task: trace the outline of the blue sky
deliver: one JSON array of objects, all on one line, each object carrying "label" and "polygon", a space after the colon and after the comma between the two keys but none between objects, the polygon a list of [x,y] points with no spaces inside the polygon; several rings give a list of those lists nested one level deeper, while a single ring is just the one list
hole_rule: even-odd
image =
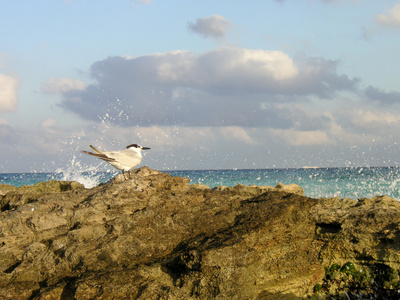
[{"label": "blue sky", "polygon": [[[152,147],[142,163],[157,169],[271,168],[276,167],[327,166],[368,166],[399,165],[400,111],[400,58],[400,1],[350,0],[178,1],[148,1],[116,0],[92,1],[76,0],[10,1],[0,0],[0,10],[4,12],[0,21],[0,151],[3,158],[0,164],[0,172],[52,171],[74,167],[87,168],[101,163],[79,153],[90,144],[109,150],[121,149],[132,142]],[[102,163],[100,169],[110,168]]]}]

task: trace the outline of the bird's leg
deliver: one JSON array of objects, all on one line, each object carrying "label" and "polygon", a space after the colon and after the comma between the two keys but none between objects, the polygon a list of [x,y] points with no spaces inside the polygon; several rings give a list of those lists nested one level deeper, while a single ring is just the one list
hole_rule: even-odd
[{"label": "bird's leg", "polygon": [[130,175],[130,171],[128,171],[128,179],[130,180],[131,179]]},{"label": "bird's leg", "polygon": [[125,173],[123,169],[122,172],[123,175],[125,181],[126,180]]}]

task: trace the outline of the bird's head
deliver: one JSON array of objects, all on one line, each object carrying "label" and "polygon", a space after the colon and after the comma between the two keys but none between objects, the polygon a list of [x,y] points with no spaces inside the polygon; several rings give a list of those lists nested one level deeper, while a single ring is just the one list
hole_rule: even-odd
[{"label": "bird's head", "polygon": [[130,149],[131,149],[139,151],[143,150],[147,150],[152,149],[148,147],[144,147],[140,145],[136,144],[132,144],[130,145],[129,145],[125,148]]}]

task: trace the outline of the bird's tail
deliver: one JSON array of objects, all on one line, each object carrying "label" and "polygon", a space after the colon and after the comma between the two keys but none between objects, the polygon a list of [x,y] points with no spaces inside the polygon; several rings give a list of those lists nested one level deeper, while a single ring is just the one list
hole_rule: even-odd
[{"label": "bird's tail", "polygon": [[98,149],[91,145],[89,146],[95,153],[100,154],[104,154],[104,152]]},{"label": "bird's tail", "polygon": [[83,150],[81,150],[81,153],[87,154],[104,160],[108,162],[113,161],[115,160],[112,158],[110,158],[103,152],[91,146],[92,150],[97,152],[99,153],[94,153]]},{"label": "bird's tail", "polygon": [[99,158],[100,158],[104,159],[108,157],[104,154],[104,152],[96,148],[91,145],[89,146],[94,152],[94,153],[87,151],[83,150],[81,151],[82,153],[98,157]]},{"label": "bird's tail", "polygon": [[98,154],[90,152],[83,150],[82,150],[79,152],[86,154],[94,156],[97,156]]}]

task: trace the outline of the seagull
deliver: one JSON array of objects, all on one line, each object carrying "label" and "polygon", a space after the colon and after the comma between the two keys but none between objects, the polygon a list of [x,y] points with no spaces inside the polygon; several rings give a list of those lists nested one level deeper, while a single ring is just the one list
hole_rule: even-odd
[{"label": "seagull", "polygon": [[142,150],[148,150],[151,148],[146,147],[136,144],[132,144],[125,147],[128,149],[119,151],[102,151],[98,149],[91,145],[89,146],[95,153],[90,152],[82,150],[81,152],[85,154],[91,155],[101,159],[105,161],[117,169],[122,170],[123,178],[125,179],[125,171],[128,171],[128,177],[130,180],[130,175],[129,170],[140,164],[142,157]]}]

